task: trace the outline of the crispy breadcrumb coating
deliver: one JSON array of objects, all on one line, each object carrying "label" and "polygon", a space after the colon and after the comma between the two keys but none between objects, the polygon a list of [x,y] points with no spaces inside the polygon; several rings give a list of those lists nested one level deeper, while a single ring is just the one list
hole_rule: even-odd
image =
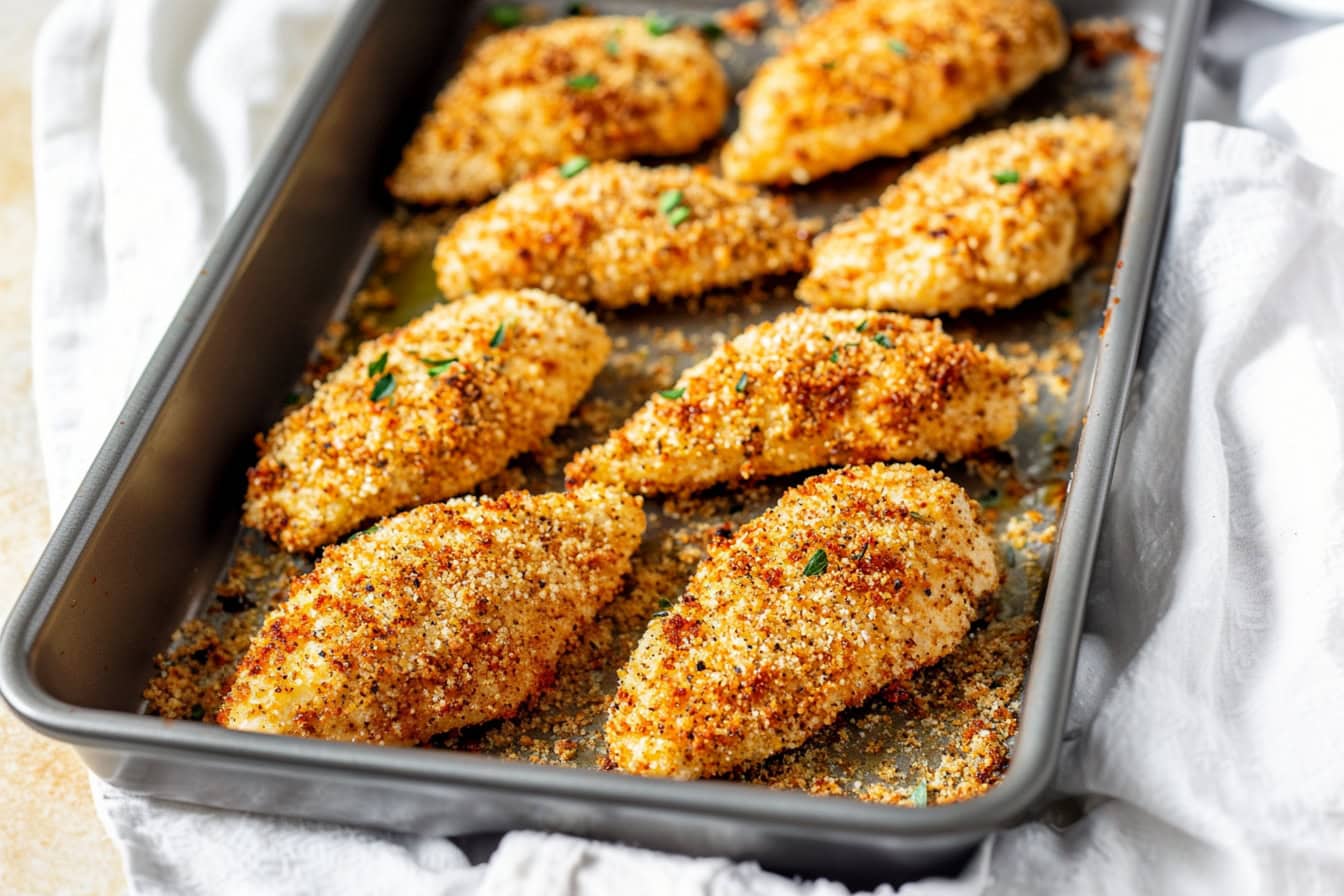
[{"label": "crispy breadcrumb coating", "polygon": [[434,261],[440,289],[449,298],[489,288],[540,287],[569,299],[614,308],[734,285],[763,276],[806,269],[812,228],[797,221],[787,200],[710,175],[705,169],[682,166],[645,167],[632,163],[598,163],[568,178],[556,169],[520,182],[489,203],[464,215],[438,243]]},{"label": "crispy breadcrumb coating", "polygon": [[706,42],[692,28],[680,28],[655,37],[643,19],[624,17],[578,17],[510,31],[488,38],[467,58],[460,72],[443,90],[406,149],[401,163],[387,183],[393,195],[404,201],[424,204],[479,201],[540,168],[558,164],[577,154],[597,160],[689,153],[718,132],[728,102],[726,75]]},{"label": "crispy breadcrumb coating", "polygon": [[803,309],[750,328],[683,373],[675,388],[655,395],[604,442],[579,453],[565,469],[569,482],[597,481],[621,485],[639,493],[691,492],[717,483],[790,473],[826,465],[926,458],[941,454],[955,458],[1003,443],[1015,431],[1018,412],[1017,384],[1013,371],[1003,359],[945,335],[939,323],[888,313]]},{"label": "crispy breadcrumb coating", "polygon": [[409,510],[325,552],[312,571],[293,581],[288,601],[271,613],[244,657],[217,719],[228,728],[395,745],[419,744],[433,735],[513,714],[526,699],[548,685],[563,648],[616,593],[646,524],[639,500],[614,489],[592,486],[566,494],[507,493],[497,499],[462,498]]},{"label": "crispy breadcrumb coating", "polygon": [[1048,0],[855,0],[829,8],[801,28],[787,50],[762,65],[741,99],[741,123],[721,155],[724,172],[732,179],[758,183],[805,182],[879,156],[900,156],[915,151],[1025,89],[1044,73],[1061,66],[1067,57],[1068,38],[1061,16]]},{"label": "crispy breadcrumb coating", "polygon": [[799,745],[842,713],[951,652],[967,633],[982,601],[998,587],[999,575],[996,545],[979,520],[977,504],[942,474],[911,464],[844,468],[812,478],[785,493],[776,506],[742,528],[698,567],[680,603],[652,623],[623,669],[606,728],[609,756],[623,771],[688,779],[722,774]]},{"label": "crispy breadcrumb coating", "polygon": [[287,415],[259,440],[260,460],[250,473],[243,523],[266,532],[288,551],[307,551],[333,540],[371,518],[462,493],[501,470],[511,457],[534,446],[570,415],[610,353],[611,343],[601,325],[576,305],[539,291],[491,292],[432,309],[403,328],[362,344],[351,358],[319,385],[311,401]]},{"label": "crispy breadcrumb coating", "polygon": [[1067,280],[1087,255],[1088,239],[1111,222],[1120,210],[1131,171],[1130,154],[1115,124],[1095,116],[1045,118],[988,133],[926,157],[883,194],[878,205],[818,238],[812,270],[797,288],[800,299],[819,306],[881,308],[920,314],[956,313],[969,308],[989,310],[1011,307]]}]

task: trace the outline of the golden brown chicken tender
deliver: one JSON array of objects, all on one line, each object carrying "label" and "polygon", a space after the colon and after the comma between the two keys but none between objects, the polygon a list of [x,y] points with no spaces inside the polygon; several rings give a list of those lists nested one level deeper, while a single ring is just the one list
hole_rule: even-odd
[{"label": "golden brown chicken tender", "polygon": [[578,306],[536,290],[487,293],[432,309],[403,328],[363,344],[349,360],[319,385],[311,401],[279,421],[260,442],[260,458],[250,475],[243,522],[268,534],[288,551],[309,551],[356,528],[365,520],[465,492],[502,469],[511,457],[535,446],[571,413],[604,363],[611,346],[603,327]]},{"label": "golden brown chicken tender", "polygon": [[996,544],[978,521],[978,505],[942,474],[914,465],[848,467],[812,478],[784,494],[778,505],[744,527],[697,568],[680,603],[666,617],[654,619],[625,666],[606,727],[609,756],[622,769],[632,773],[688,778],[719,775],[799,745],[851,707],[950,653],[967,633],[983,599],[998,587],[999,573]]},{"label": "golden brown chicken tender", "polygon": [[553,170],[517,183],[499,197],[463,216],[437,244],[434,263],[441,291],[450,298],[489,288],[539,287],[573,300],[615,308],[733,285],[768,275],[800,270],[807,266],[812,227],[797,221],[787,201],[710,175],[705,169],[682,166],[645,167],[632,163],[606,162],[577,172]]},{"label": "golden brown chicken tender", "polygon": [[1131,169],[1128,147],[1113,122],[1094,116],[1049,118],[994,131],[926,157],[884,193],[878,205],[827,232],[817,241],[812,270],[797,288],[800,299],[819,306],[889,309],[919,314],[955,313],[970,308],[988,310],[1011,307],[1067,280],[1087,254],[1088,240],[1115,218],[1123,201]]},{"label": "golden brown chicken tender", "polygon": [[549,683],[563,648],[616,593],[646,524],[639,500],[615,489],[591,486],[566,494],[508,493],[497,499],[462,498],[421,507],[382,521],[377,527],[325,552],[312,571],[292,582],[289,600],[270,614],[242,661],[217,719],[227,727],[263,732],[398,745],[419,744],[433,735],[513,714],[523,702]]},{"label": "golden brown chicken tender", "polygon": [[393,195],[404,201],[424,204],[479,201],[540,168],[558,164],[577,154],[596,160],[688,153],[718,132],[727,106],[727,79],[708,45],[693,29],[681,28],[656,36],[643,19],[619,17],[581,17],[510,31],[487,39],[466,60],[459,74],[445,87],[405,151],[402,162],[387,183]]},{"label": "golden brown chicken tender", "polygon": [[740,127],[725,146],[721,164],[731,179],[758,183],[807,182],[826,173],[843,170],[877,156],[905,156],[960,126],[982,111],[1007,100],[1067,59],[1068,37],[1060,16],[1049,0],[856,0],[833,6],[803,26],[785,52],[763,64],[742,98]]},{"label": "golden brown chicken tender", "polygon": [[565,469],[568,481],[614,483],[644,494],[692,492],[717,483],[791,473],[825,465],[947,456],[955,458],[1003,443],[1015,432],[1019,403],[1015,373],[1002,358],[945,335],[939,323],[889,313],[799,310],[749,329],[682,374],[675,387],[655,395],[605,441],[578,454]]}]

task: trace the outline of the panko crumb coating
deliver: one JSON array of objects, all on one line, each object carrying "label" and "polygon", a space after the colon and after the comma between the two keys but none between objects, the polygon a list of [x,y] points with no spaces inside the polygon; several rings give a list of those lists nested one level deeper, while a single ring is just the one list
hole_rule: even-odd
[{"label": "panko crumb coating", "polygon": [[535,446],[566,418],[585,393],[610,353],[611,343],[603,327],[577,305],[536,290],[490,292],[434,308],[402,328],[362,344],[353,356],[318,386],[311,400],[282,418],[259,442],[260,459],[249,475],[243,523],[264,532],[289,551],[309,551],[359,527],[366,520],[466,492],[505,467],[510,458]]},{"label": "panko crumb coating", "polygon": [[916,465],[880,465],[845,468],[814,477],[783,494],[778,504],[717,547],[696,570],[680,603],[652,622],[623,669],[605,730],[610,758],[626,772],[688,779],[723,774],[798,745],[852,707],[948,654],[963,640],[984,599],[997,588],[1000,577],[996,544],[980,522],[978,505],[944,475]]},{"label": "panko crumb coating", "polygon": [[1002,357],[945,335],[939,323],[891,313],[802,309],[750,328],[683,373],[673,389],[656,394],[604,442],[582,451],[566,466],[566,481],[615,483],[642,494],[689,493],[717,483],[791,473],[822,466],[945,456],[955,459],[1002,443],[1014,434],[1020,407],[1015,373]]},{"label": "panko crumb coating", "polygon": [[797,288],[800,299],[822,307],[865,307],[928,314],[1007,308],[1066,281],[1088,254],[1088,240],[1115,218],[1121,208],[1132,168],[1126,142],[1112,121],[1094,116],[1046,118],[991,132],[926,157],[883,193],[880,203],[817,239],[812,270]]},{"label": "panko crumb coating", "polygon": [[724,147],[722,169],[731,179],[757,183],[806,183],[826,173],[844,170],[874,157],[908,155],[1025,89],[1043,74],[1065,63],[1069,38],[1059,13],[1048,0],[854,0],[828,8],[801,28],[783,54],[764,62],[741,99],[741,126]]},{"label": "panko crumb coating", "polygon": [[425,204],[479,201],[540,168],[558,164],[577,154],[596,160],[687,154],[718,133],[728,102],[727,78],[707,42],[693,28],[678,28],[660,36],[653,35],[643,19],[627,17],[574,17],[539,26],[519,28],[487,38],[465,61],[459,74],[445,87],[404,152],[403,159],[387,183],[392,194],[402,201]]},{"label": "panko crumb coating", "polygon": [[289,600],[270,614],[242,660],[217,719],[232,729],[394,745],[420,744],[434,735],[513,714],[529,697],[548,685],[560,655],[573,637],[617,592],[646,526],[640,500],[615,489],[592,486],[568,493],[533,495],[515,491],[494,499],[462,498],[421,507],[382,521],[377,527],[325,552],[312,571],[292,582]]},{"label": "panko crumb coating", "polygon": [[464,215],[438,243],[434,263],[440,290],[450,298],[490,288],[540,287],[569,299],[614,308],[686,295],[807,268],[813,227],[797,220],[788,201],[711,175],[704,168],[683,166],[646,167],[632,163],[608,162],[594,165],[570,177],[554,169],[516,184],[491,202]]}]

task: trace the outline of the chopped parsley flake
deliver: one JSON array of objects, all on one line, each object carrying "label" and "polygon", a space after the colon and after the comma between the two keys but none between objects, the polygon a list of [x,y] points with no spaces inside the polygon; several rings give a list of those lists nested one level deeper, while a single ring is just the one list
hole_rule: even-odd
[{"label": "chopped parsley flake", "polygon": [[829,71],[834,69],[836,65],[836,62],[832,60],[821,63],[822,68]]},{"label": "chopped parsley flake", "polygon": [[385,351],[375,360],[368,365],[368,376],[372,378],[377,376],[383,373],[386,367],[389,357],[388,352]]},{"label": "chopped parsley flake", "polygon": [[205,711],[202,705],[198,704],[194,704],[190,709],[189,716],[190,719],[196,721],[201,721],[204,717]]},{"label": "chopped parsley flake", "polygon": [[509,323],[508,320],[500,323],[493,335],[489,343],[489,348],[498,348],[504,341],[507,327]]},{"label": "chopped parsley flake", "polygon": [[611,36],[609,36],[604,44],[604,49],[608,56],[615,57],[618,55],[620,47],[619,40],[620,32],[618,30],[613,32]]},{"label": "chopped parsley flake", "polygon": [[829,356],[829,361],[832,363],[838,363],[839,359],[839,349],[834,349]]},{"label": "chopped parsley flake", "polygon": [[725,33],[723,28],[715,21],[711,20],[707,20],[699,25],[699,30],[701,34],[706,40],[713,41],[721,39]]},{"label": "chopped parsley flake", "polygon": [[573,156],[562,164],[559,169],[559,173],[565,178],[572,178],[584,170],[589,166],[590,162],[588,158],[584,156]]},{"label": "chopped parsley flake", "polygon": [[911,803],[917,807],[923,807],[927,805],[928,799],[927,781],[921,780],[917,786],[911,792],[909,798]]},{"label": "chopped parsley flake", "polygon": [[891,343],[887,336],[882,333],[878,333],[873,337],[873,341],[884,348],[891,348]]},{"label": "chopped parsley flake", "polygon": [[456,357],[437,360],[425,358],[421,358],[422,363],[426,365],[428,369],[428,374],[431,378],[438,376],[447,370],[449,366],[458,361]]},{"label": "chopped parsley flake", "polygon": [[591,73],[573,76],[567,79],[566,83],[568,87],[578,90],[589,90],[595,88],[600,82],[598,75]]},{"label": "chopped parsley flake", "polygon": [[1010,169],[1006,169],[994,173],[993,178],[999,184],[1017,184],[1020,180],[1020,175],[1016,170]]},{"label": "chopped parsley flake", "polygon": [[859,323],[856,328],[856,332],[862,333],[867,327],[869,322],[867,319],[865,319]]},{"label": "chopped parsley flake", "polygon": [[371,392],[370,397],[371,401],[377,402],[391,394],[395,387],[395,380],[393,374],[387,372],[375,383]]},{"label": "chopped parsley flake", "polygon": [[674,389],[661,390],[658,394],[662,397],[669,400],[676,400],[681,398],[685,393],[685,387],[672,388]]},{"label": "chopped parsley flake", "polygon": [[738,380],[735,386],[735,391],[739,393],[745,393],[749,383],[749,378],[747,374],[743,373]]},{"label": "chopped parsley flake", "polygon": [[512,28],[521,24],[523,20],[523,10],[519,4],[506,3],[495,5],[489,8],[487,15],[490,22],[500,28]]},{"label": "chopped parsley flake", "polygon": [[667,215],[670,224],[674,227],[678,226],[686,221],[691,215],[690,209],[683,205],[672,209]]},{"label": "chopped parsley flake", "polygon": [[916,511],[910,510],[908,513],[909,517],[920,522],[928,523],[931,520],[926,516]]},{"label": "chopped parsley flake", "polygon": [[653,36],[658,37],[666,35],[672,31],[677,27],[678,23],[675,18],[655,14],[651,14],[645,19],[648,32]]},{"label": "chopped parsley flake", "polygon": [[893,39],[887,42],[887,47],[894,53],[902,57],[909,57],[909,47],[902,41]]},{"label": "chopped parsley flake", "polygon": [[811,577],[819,575],[827,571],[828,567],[828,559],[826,553],[823,549],[817,549],[811,556],[803,570],[803,575],[807,577]]}]

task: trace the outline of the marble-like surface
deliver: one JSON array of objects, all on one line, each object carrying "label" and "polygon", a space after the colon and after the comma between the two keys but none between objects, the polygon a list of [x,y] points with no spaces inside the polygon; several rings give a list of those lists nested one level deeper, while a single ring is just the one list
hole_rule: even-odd
[{"label": "marble-like surface", "polygon": [[[32,190],[30,120],[32,46],[42,19],[55,0],[26,0],[0,4],[0,360],[0,393],[9,398],[0,404],[0,583],[0,615],[7,612],[47,538],[50,528],[33,405],[30,333],[30,304],[34,206]],[[98,894],[126,891],[118,855],[95,815],[83,765],[72,750],[32,733],[0,705],[0,882],[0,894]]]}]

